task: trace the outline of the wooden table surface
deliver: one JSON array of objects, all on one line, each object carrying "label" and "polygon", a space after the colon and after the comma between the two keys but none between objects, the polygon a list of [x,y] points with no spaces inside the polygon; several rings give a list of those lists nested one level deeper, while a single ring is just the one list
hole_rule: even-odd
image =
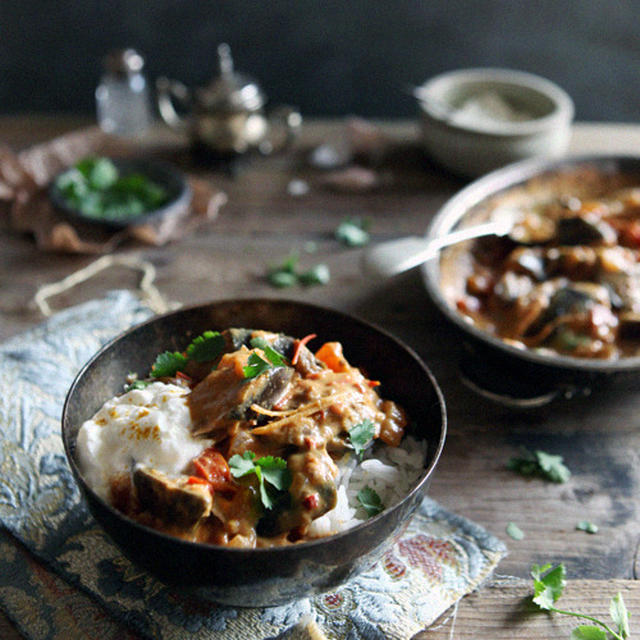
[{"label": "wooden table surface", "polygon": [[[360,249],[347,249],[333,239],[334,228],[347,216],[363,216],[371,220],[373,241],[422,233],[442,203],[466,183],[429,165],[415,145],[417,133],[413,123],[381,124],[396,148],[382,168],[387,185],[374,193],[356,194],[337,193],[321,187],[322,176],[303,162],[309,149],[322,142],[340,140],[344,134],[344,121],[307,123],[293,152],[268,159],[256,158],[233,176],[221,173],[203,173],[228,194],[229,200],[217,220],[178,243],[159,248],[128,246],[118,252],[142,257],[158,267],[157,287],[170,299],[187,304],[239,295],[294,297],[354,313],[393,332],[422,356],[438,378],[447,402],[449,422],[447,442],[429,494],[450,509],[476,521],[506,542],[510,553],[500,564],[493,582],[460,602],[452,638],[532,638],[568,637],[574,620],[530,614],[525,606],[529,583],[499,576],[527,577],[531,563],[565,562],[569,579],[565,602],[589,613],[607,615],[609,598],[620,589],[631,612],[632,629],[640,618],[640,587],[637,582],[640,527],[638,492],[640,485],[640,384],[632,376],[595,390],[590,397],[560,403],[536,412],[515,412],[489,404],[470,393],[460,382],[456,370],[462,346],[428,299],[417,272],[386,282],[365,280],[359,269]],[[31,238],[0,230],[0,340],[43,320],[31,301],[39,285],[58,280],[92,261],[92,257],[48,254],[37,251]],[[640,147],[640,125],[578,124],[572,142],[572,152],[636,152]],[[265,267],[299,250],[304,267],[325,261],[333,274],[325,287],[276,291],[264,280]],[[570,482],[558,485],[522,478],[505,469],[505,463],[522,445],[562,455],[573,474]],[[19,149],[85,123],[77,119],[37,116],[0,118],[0,139]],[[51,301],[55,311],[115,288],[136,287],[137,275],[116,268]],[[286,192],[292,178],[307,180],[310,193],[296,198]],[[576,522],[586,519],[597,523],[600,532],[592,536],[575,529]],[[514,541],[505,534],[505,526],[512,520],[525,532],[524,540]],[[0,616],[0,638],[20,637],[5,617]],[[429,638],[450,638],[451,621],[423,635]],[[304,246],[312,240],[318,247],[314,254],[305,253]]]}]

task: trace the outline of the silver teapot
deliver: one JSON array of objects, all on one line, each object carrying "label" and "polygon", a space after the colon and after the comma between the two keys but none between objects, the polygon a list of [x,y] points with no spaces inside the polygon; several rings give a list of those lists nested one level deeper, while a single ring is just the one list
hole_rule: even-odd
[{"label": "silver teapot", "polygon": [[[213,78],[208,86],[191,91],[180,82],[161,77],[156,82],[158,106],[161,117],[173,129],[187,132],[193,145],[215,155],[225,156],[242,154],[255,149],[265,155],[290,145],[303,122],[300,113],[294,108],[282,105],[276,108],[267,116],[264,110],[266,99],[259,85],[251,77],[234,71],[230,47],[223,43],[218,46],[220,74]],[[187,115],[181,116],[175,106],[180,106]]]}]

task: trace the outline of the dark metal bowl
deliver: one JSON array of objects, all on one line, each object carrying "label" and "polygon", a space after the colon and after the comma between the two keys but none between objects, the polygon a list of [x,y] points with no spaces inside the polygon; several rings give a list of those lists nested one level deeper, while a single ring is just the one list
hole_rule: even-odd
[{"label": "dark metal bowl", "polygon": [[[337,311],[292,301],[247,299],[215,302],[182,310],[155,318],[124,333],[102,348],[79,373],[68,394],[62,415],[62,435],[69,464],[94,516],[128,558],[167,583],[196,589],[199,594],[217,602],[241,606],[275,605],[334,588],[376,561],[403,527],[420,503],[443,446],[446,432],[446,415],[442,395],[431,373],[414,352],[387,333],[367,323]],[[424,471],[417,483],[401,502],[354,528],[334,536],[284,547],[244,550],[184,541],[143,526],[124,516],[98,497],[87,485],[77,465],[75,447],[79,427],[109,398],[121,392],[124,378],[131,370],[143,374],[149,370],[157,354],[165,350],[183,350],[192,338],[208,329],[221,330],[229,327],[249,327],[282,332],[295,336],[317,333],[317,345],[329,340],[342,342],[348,361],[366,370],[369,376],[381,380],[384,396],[397,401],[406,408],[414,426],[414,436],[428,440],[428,451]]]},{"label": "dark metal bowl", "polygon": [[[588,359],[518,348],[504,342],[498,337],[471,324],[468,319],[448,302],[443,293],[441,281],[441,260],[432,260],[422,266],[423,278],[428,294],[443,314],[462,331],[482,357],[497,357],[498,366],[505,365],[505,377],[516,371],[522,376],[532,376],[541,382],[553,385],[557,382],[577,380],[580,385],[608,374],[639,371],[640,367],[640,357],[628,357],[612,360]],[[488,200],[524,185],[532,180],[551,179],[562,173],[578,172],[585,170],[599,172],[603,177],[626,176],[640,186],[640,157],[630,156],[578,156],[553,161],[537,159],[516,163],[490,173],[475,181],[452,197],[438,212],[428,230],[427,237],[438,237],[468,223],[472,215]]]},{"label": "dark metal bowl", "polygon": [[153,221],[189,205],[192,197],[192,191],[184,174],[172,165],[155,159],[143,158],[110,158],[121,174],[140,173],[168,191],[168,201],[160,207],[130,218],[118,220],[112,219],[95,218],[86,215],[71,205],[56,186],[57,178],[68,169],[55,176],[49,187],[49,197],[55,209],[61,214],[73,222],[80,222],[98,227],[116,230]]}]

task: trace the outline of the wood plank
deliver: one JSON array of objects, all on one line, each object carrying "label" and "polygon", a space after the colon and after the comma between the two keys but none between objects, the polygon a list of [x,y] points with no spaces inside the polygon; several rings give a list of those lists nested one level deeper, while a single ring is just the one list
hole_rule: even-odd
[{"label": "wood plank", "polygon": [[[538,611],[530,602],[532,587],[526,584],[509,586],[495,582],[461,600],[457,610],[448,612],[428,630],[416,635],[413,640],[476,640],[481,637],[493,640],[534,640],[556,638],[569,638],[572,629],[581,624],[592,624],[585,620]],[[620,592],[630,615],[630,626],[633,633],[640,610],[640,584],[623,580],[574,580],[568,582],[563,596],[557,604],[568,610],[588,614],[610,624],[609,603],[612,596]]]},{"label": "wood plank", "polygon": [[[149,260],[158,268],[158,287],[168,298],[188,304],[234,296],[292,297],[349,311],[385,327],[417,351],[433,369],[448,401],[449,429],[447,444],[430,489],[431,495],[449,508],[476,521],[507,542],[510,552],[497,571],[524,578],[532,562],[565,562],[570,577],[602,581],[578,580],[567,591],[567,604],[575,587],[577,606],[606,613],[608,598],[617,588],[628,590],[635,620],[640,617],[637,583],[608,579],[636,578],[637,547],[640,531],[637,497],[640,487],[640,380],[623,375],[598,386],[588,398],[564,402],[536,412],[513,413],[476,398],[458,379],[458,363],[463,347],[455,330],[445,323],[428,299],[418,273],[410,273],[388,282],[373,282],[362,277],[359,266],[361,250],[344,248],[332,238],[336,225],[347,216],[370,217],[374,241],[424,231],[442,203],[465,183],[431,166],[419,152],[414,123],[385,124],[385,129],[406,151],[387,165],[389,185],[381,191],[356,195],[331,192],[322,185],[322,175],[309,169],[305,159],[312,146],[344,135],[342,122],[307,122],[304,134],[293,154],[254,161],[232,176],[219,173],[201,173],[229,193],[230,201],[217,220],[181,242],[161,248],[124,247],[120,252]],[[59,279],[92,261],[91,257],[45,254],[35,251],[31,239],[0,231],[0,340],[16,334],[43,319],[30,302],[39,285]],[[458,610],[455,638],[544,638],[568,635],[572,623],[517,613],[528,587],[503,585],[486,588],[465,599]],[[267,266],[285,257],[292,250],[298,250],[305,267],[320,262],[328,263],[333,277],[327,287],[276,291],[263,279]],[[504,467],[521,445],[563,455],[574,476],[563,486],[518,477]],[[583,124],[574,127],[573,152],[633,152],[640,147],[640,126]],[[37,118],[0,118],[0,138],[20,147],[76,127],[77,119]],[[98,296],[110,288],[136,288],[137,275],[119,267],[51,301],[55,310]],[[287,194],[287,184],[293,176],[310,182],[310,194],[297,198]],[[161,135],[149,143],[183,154],[180,140]],[[574,530],[577,520],[590,519],[601,527],[596,536]],[[522,541],[513,541],[504,533],[507,522],[515,521],[526,534]],[[0,615],[0,637],[15,638],[5,618]],[[304,253],[308,241],[318,244],[315,254]],[[448,627],[427,637],[450,637]]]}]

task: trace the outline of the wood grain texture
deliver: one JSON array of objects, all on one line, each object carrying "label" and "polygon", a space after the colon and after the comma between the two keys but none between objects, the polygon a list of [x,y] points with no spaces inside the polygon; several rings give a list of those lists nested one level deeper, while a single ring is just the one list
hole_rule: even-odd
[{"label": "wood grain texture", "polygon": [[[322,186],[323,174],[311,171],[305,161],[308,151],[319,142],[339,138],[345,133],[342,122],[309,123],[293,154],[252,161],[232,175],[199,171],[230,195],[218,219],[182,241],[162,248],[127,246],[119,251],[149,260],[158,268],[157,287],[170,299],[189,304],[236,296],[266,296],[295,298],[352,312],[396,334],[424,358],[436,375],[447,401],[449,424],[447,444],[429,493],[449,508],[480,523],[507,543],[510,552],[497,571],[524,579],[532,562],[564,562],[573,585],[567,591],[567,604],[606,614],[608,598],[619,588],[634,613],[632,620],[640,619],[640,593],[636,582],[640,516],[637,497],[640,491],[640,380],[635,376],[622,377],[598,386],[589,397],[560,403],[536,412],[516,413],[494,406],[472,394],[458,379],[458,362],[462,352],[462,342],[429,301],[418,273],[410,273],[384,283],[364,279],[358,266],[362,250],[345,248],[332,237],[337,224],[347,216],[369,217],[374,241],[424,232],[438,208],[465,183],[440,171],[423,158],[416,143],[416,127],[410,123],[387,124],[384,129],[397,145],[382,169],[389,186],[376,192],[357,195],[331,192]],[[91,261],[89,257],[39,253],[30,238],[1,231],[0,236],[0,340],[14,335],[43,319],[31,301],[39,285],[61,279]],[[528,587],[501,586],[485,588],[463,600],[456,617],[455,638],[534,638],[567,637],[572,623],[526,614],[521,607]],[[574,476],[562,486],[519,477],[506,469],[506,462],[522,445],[563,455]],[[304,267],[325,261],[333,274],[328,286],[276,291],[264,279],[266,267],[285,258],[295,249]],[[630,152],[640,148],[640,126],[582,125],[575,128],[572,150],[576,152]],[[18,148],[75,127],[79,121],[47,118],[0,119],[0,136]],[[98,296],[113,288],[136,288],[138,275],[118,267],[50,301],[55,310]],[[185,159],[180,141],[162,133],[148,144],[176,159]],[[308,180],[310,194],[292,198],[286,188],[293,177]],[[577,521],[589,519],[601,528],[595,536],[574,529]],[[504,529],[513,520],[526,534],[522,541],[510,540]],[[0,616],[0,638],[17,638],[7,620]],[[449,638],[448,627],[423,637]],[[305,245],[312,240],[318,247],[315,253],[305,253]]]}]

